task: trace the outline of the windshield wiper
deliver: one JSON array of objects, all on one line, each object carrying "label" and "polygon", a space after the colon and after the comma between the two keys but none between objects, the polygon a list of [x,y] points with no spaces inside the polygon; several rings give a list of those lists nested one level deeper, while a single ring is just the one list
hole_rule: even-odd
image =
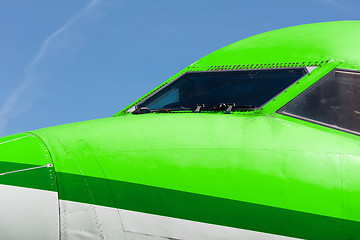
[{"label": "windshield wiper", "polygon": [[225,110],[226,115],[227,114],[230,114],[232,110],[236,105],[235,103],[231,103],[225,104],[226,103],[222,103],[220,104],[214,109],[219,110]]},{"label": "windshield wiper", "polygon": [[194,113],[200,113],[201,109],[206,106],[203,104],[199,104],[196,106],[196,110],[195,108]]},{"label": "windshield wiper", "polygon": [[238,106],[234,103],[226,103],[228,104],[222,103],[221,105],[220,103],[218,107],[215,108],[218,110],[225,110],[225,114],[230,114],[234,109],[245,110],[254,109],[257,107],[250,105],[246,105]]},{"label": "windshield wiper", "polygon": [[150,109],[146,107],[140,107],[133,111],[132,114],[137,114],[154,113],[169,113],[179,111],[190,111],[193,109],[189,108],[185,108],[183,107],[180,109],[174,109],[170,108],[162,109]]},{"label": "windshield wiper", "polygon": [[227,109],[226,108],[225,114],[230,114],[232,109],[233,109],[234,106],[235,108],[235,103],[231,104],[228,104]]},{"label": "windshield wiper", "polygon": [[203,111],[225,111],[225,114],[230,114],[232,111],[237,110],[251,111],[257,107],[250,105],[246,105],[238,106],[234,103],[230,103],[224,104],[226,103],[222,103],[215,107],[208,107],[204,105],[206,104],[197,104],[195,107],[191,108],[181,106],[181,108],[176,108],[156,109],[152,109],[145,107],[140,107],[133,111],[132,114],[136,114],[155,113],[153,112],[160,113],[168,113],[180,111],[191,111],[194,113],[199,113]]},{"label": "windshield wiper", "polygon": [[202,111],[200,110],[214,111],[221,110],[225,110],[226,115],[227,114],[230,114],[232,110],[235,106],[235,103],[229,104],[221,103],[223,104],[219,104],[219,106],[215,107],[205,107],[205,104],[198,104],[193,112],[195,113],[199,113]]}]

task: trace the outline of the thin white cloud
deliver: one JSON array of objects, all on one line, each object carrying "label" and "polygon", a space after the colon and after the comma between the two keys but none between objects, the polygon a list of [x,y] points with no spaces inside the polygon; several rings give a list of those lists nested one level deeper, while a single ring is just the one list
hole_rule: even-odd
[{"label": "thin white cloud", "polygon": [[77,13],[73,16],[63,25],[44,40],[40,48],[36,54],[28,64],[25,69],[24,76],[22,81],[9,95],[0,109],[0,135],[3,135],[7,124],[10,119],[15,117],[25,109],[20,110],[16,108],[19,99],[25,91],[29,89],[33,82],[33,76],[35,72],[37,66],[41,60],[46,54],[51,43],[59,36],[70,28],[76,21],[84,16],[98,4],[101,0],[92,0]]}]

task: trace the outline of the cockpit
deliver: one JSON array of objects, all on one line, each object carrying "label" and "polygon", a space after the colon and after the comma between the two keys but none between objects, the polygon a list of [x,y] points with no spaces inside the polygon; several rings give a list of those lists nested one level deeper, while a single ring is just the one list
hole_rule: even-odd
[{"label": "cockpit", "polygon": [[[151,94],[135,105],[131,113],[136,114],[158,112],[192,112],[196,113],[203,112],[223,112],[228,113],[260,110],[263,106],[297,82],[310,72],[307,68],[285,68],[281,69],[259,69],[228,71],[210,71],[186,72]],[[280,108],[276,112],[280,114],[359,135],[360,131],[360,73],[356,71],[338,69],[334,69],[294,98],[290,99]]]}]

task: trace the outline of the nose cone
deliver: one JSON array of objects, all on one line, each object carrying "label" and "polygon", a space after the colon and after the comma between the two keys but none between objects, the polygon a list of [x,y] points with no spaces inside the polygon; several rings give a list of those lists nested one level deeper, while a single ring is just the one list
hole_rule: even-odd
[{"label": "nose cone", "polygon": [[55,175],[50,155],[46,147],[41,140],[35,135],[23,133],[1,138],[0,139],[0,221],[0,239],[58,239],[59,223],[58,201]]}]

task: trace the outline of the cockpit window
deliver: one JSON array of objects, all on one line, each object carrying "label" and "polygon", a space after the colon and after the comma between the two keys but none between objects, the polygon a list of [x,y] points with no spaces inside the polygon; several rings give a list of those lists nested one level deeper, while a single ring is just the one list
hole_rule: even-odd
[{"label": "cockpit window", "polygon": [[147,108],[151,110],[170,109],[174,110],[189,109],[193,109],[199,105],[210,108],[215,108],[223,104],[232,104],[235,108],[258,108],[264,104],[282,91],[297,80],[306,74],[306,70],[298,68],[296,69],[282,69],[260,70],[227,71],[221,72],[193,72],[185,74],[172,83],[151,96],[144,101],[137,105],[137,108]]},{"label": "cockpit window", "polygon": [[281,109],[279,111],[280,113],[300,118],[306,120],[314,122],[334,128],[357,133],[358,135],[360,132],[360,73],[342,70],[335,70],[320,80],[307,90],[295,98]]}]

